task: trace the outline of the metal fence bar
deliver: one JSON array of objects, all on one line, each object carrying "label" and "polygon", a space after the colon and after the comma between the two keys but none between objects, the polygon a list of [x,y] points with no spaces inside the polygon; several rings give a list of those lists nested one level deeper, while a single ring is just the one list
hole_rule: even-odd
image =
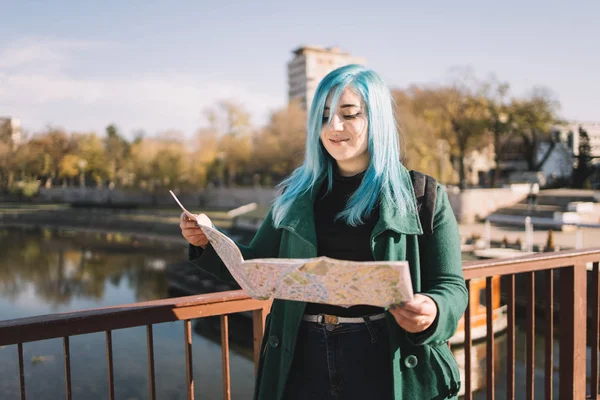
[{"label": "metal fence bar", "polygon": [[19,372],[20,388],[20,392],[21,400],[26,400],[25,374],[24,374],[23,351],[23,345],[22,343],[18,343],[18,356]]},{"label": "metal fence bar", "polygon": [[193,374],[192,351],[192,342],[191,321],[188,319],[184,321],[184,336],[185,344],[186,366],[186,380],[187,394],[188,400],[194,400],[194,385]]},{"label": "metal fence bar", "polygon": [[65,370],[65,378],[66,400],[72,400],[71,379],[70,353],[69,336],[65,336],[63,339],[64,358]]},{"label": "metal fence bar", "polygon": [[559,357],[561,365],[559,371],[559,399],[564,400],[577,400],[585,398],[586,392],[586,322],[587,272],[585,263],[560,269],[560,296],[559,333],[560,337],[559,348]]},{"label": "metal fence bar", "polygon": [[153,346],[153,329],[151,324],[146,326],[147,339],[148,361],[149,388],[149,400],[156,400],[155,379],[154,353]]},{"label": "metal fence bar", "polygon": [[495,393],[494,358],[494,341],[493,318],[494,314],[493,309],[493,294],[492,277],[486,277],[486,326],[487,332],[486,354],[487,360],[486,365],[487,400],[494,400],[495,396],[494,391]]},{"label": "metal fence bar", "polygon": [[553,283],[554,279],[554,270],[551,269],[546,272],[545,293],[546,298],[545,305],[545,346],[545,386],[544,391],[546,400],[552,400],[553,396],[553,368],[554,336],[553,332],[554,326],[554,287]]},{"label": "metal fence bar", "polygon": [[508,275],[508,288],[507,311],[507,388],[507,400],[514,400],[515,390],[515,274]]},{"label": "metal fence bar", "polygon": [[591,359],[591,380],[590,384],[592,397],[597,397],[599,390],[599,369],[600,337],[600,279],[599,262],[593,263],[591,286],[591,295],[590,299],[593,300],[591,322]]},{"label": "metal fence bar", "polygon": [[516,273],[521,273],[558,268],[577,263],[585,263],[598,261],[600,254],[600,249],[596,248],[576,251],[564,251],[543,253],[520,257],[486,260],[468,261],[464,263],[463,270],[463,275],[466,280],[477,278],[483,278],[497,275],[501,276]]},{"label": "metal fence bar", "polygon": [[529,400],[534,400],[535,359],[535,272],[530,272],[526,274],[527,284],[527,312],[526,351],[526,398]]},{"label": "metal fence bar", "polygon": [[253,336],[254,352],[254,356],[255,376],[258,372],[259,360],[261,355],[260,353],[263,335],[264,334],[266,319],[270,309],[270,303],[267,306],[257,310],[253,311]]},{"label": "metal fence bar", "polygon": [[241,290],[165,299],[85,310],[0,321],[0,346],[10,345],[55,338],[127,328],[166,322],[244,312],[260,309],[271,302],[252,299]]},{"label": "metal fence bar", "polygon": [[224,314],[221,318],[221,336],[222,358],[222,370],[223,392],[223,396],[224,400],[231,400],[230,373],[229,345],[229,341],[228,316]]},{"label": "metal fence bar", "polygon": [[472,378],[471,380],[472,366],[471,360],[472,354],[472,347],[471,324],[471,280],[466,280],[466,286],[468,294],[468,304],[464,316],[464,330],[465,334],[464,338],[465,366],[465,389],[464,400],[472,400]]},{"label": "metal fence bar", "polygon": [[106,348],[107,354],[108,376],[108,391],[110,400],[114,400],[114,377],[113,360],[112,337],[112,331],[106,331]]}]

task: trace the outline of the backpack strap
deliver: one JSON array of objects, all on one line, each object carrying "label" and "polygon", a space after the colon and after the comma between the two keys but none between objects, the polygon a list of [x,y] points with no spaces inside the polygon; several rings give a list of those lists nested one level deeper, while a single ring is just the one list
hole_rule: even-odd
[{"label": "backpack strap", "polygon": [[417,202],[417,209],[424,234],[429,235],[433,233],[434,217],[437,193],[437,181],[432,177],[417,171],[409,170]]}]

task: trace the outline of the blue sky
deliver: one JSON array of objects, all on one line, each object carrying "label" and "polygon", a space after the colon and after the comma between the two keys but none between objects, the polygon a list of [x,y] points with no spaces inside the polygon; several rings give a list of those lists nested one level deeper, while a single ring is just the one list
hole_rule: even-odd
[{"label": "blue sky", "polygon": [[187,136],[205,124],[201,111],[222,99],[234,99],[250,111],[256,124],[263,124],[271,111],[285,105],[287,98],[286,64],[292,57],[291,51],[303,44],[336,45],[367,60],[367,65],[380,73],[391,87],[404,87],[412,83],[442,83],[453,66],[471,66],[481,79],[493,74],[510,83],[514,94],[523,96],[535,85],[544,85],[553,91],[562,104],[562,116],[571,120],[600,121],[600,2],[588,0],[565,1],[507,0],[502,2],[433,0],[429,2],[385,1],[347,1],[342,3],[318,1],[287,2],[283,1],[137,1],[0,1],[2,20],[0,27],[0,116],[16,116],[28,132],[38,131],[48,124],[64,127],[70,131],[101,131],[109,122],[115,122],[128,137],[139,128],[150,134],[171,129],[182,131]]}]

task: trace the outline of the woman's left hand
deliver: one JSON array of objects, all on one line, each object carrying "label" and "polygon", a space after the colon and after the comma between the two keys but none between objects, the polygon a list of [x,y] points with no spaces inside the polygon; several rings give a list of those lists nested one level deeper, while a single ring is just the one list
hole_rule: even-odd
[{"label": "woman's left hand", "polygon": [[423,331],[430,327],[435,320],[438,312],[436,303],[428,296],[420,294],[415,294],[412,301],[390,306],[389,311],[394,317],[400,327],[411,333],[418,333]]}]

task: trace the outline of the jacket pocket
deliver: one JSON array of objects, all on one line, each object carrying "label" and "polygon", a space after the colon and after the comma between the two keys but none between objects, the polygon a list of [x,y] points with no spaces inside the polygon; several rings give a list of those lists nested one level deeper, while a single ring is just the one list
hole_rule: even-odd
[{"label": "jacket pocket", "polygon": [[461,386],[460,371],[455,358],[446,342],[442,344],[431,346],[431,350],[432,360],[436,360],[443,375],[448,389],[448,396],[453,397],[458,395]]}]

